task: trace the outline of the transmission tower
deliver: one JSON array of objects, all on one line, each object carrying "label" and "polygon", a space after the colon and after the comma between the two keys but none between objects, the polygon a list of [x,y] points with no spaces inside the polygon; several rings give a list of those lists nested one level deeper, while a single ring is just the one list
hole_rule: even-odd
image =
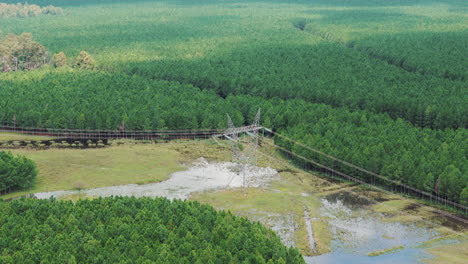
[{"label": "transmission tower", "polygon": [[255,182],[255,177],[256,173],[252,170],[256,168],[257,162],[258,134],[258,130],[260,127],[261,110],[259,109],[252,124],[244,127],[236,127],[227,113],[228,128],[224,136],[230,140],[231,148],[232,162],[236,163],[239,169],[238,172],[242,179],[243,190],[245,195],[247,194],[247,190],[251,183]]},{"label": "transmission tower", "polygon": [[229,114],[227,114],[228,125],[228,129],[226,132],[226,137],[230,140],[231,146],[231,148],[232,162],[240,164],[242,159],[242,152],[240,149],[239,134],[238,130],[235,126]]},{"label": "transmission tower", "polygon": [[259,138],[258,136],[259,130],[256,128],[260,127],[261,109],[259,109],[252,124],[253,130],[247,133],[250,137],[249,136],[248,151],[245,153],[250,156],[249,157],[250,163],[255,166],[257,166],[257,151],[259,142]]}]

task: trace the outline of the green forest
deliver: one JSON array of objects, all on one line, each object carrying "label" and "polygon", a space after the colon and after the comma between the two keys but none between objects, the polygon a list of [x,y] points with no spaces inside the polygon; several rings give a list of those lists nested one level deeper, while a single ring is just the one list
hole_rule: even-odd
[{"label": "green forest", "polygon": [[[110,1],[89,0],[85,1],[40,0],[28,2],[42,6],[53,5],[64,9],[64,16],[44,16],[2,19],[2,35],[29,33],[52,54],[65,54],[76,61],[92,61],[92,67],[81,67],[79,63],[53,63],[65,60],[57,56],[50,65],[31,71],[1,73],[0,78],[0,123],[11,124],[14,117],[18,126],[65,128],[115,129],[124,121],[127,129],[189,129],[226,127],[225,113],[229,113],[237,125],[250,123],[259,107],[263,113],[262,124],[320,150],[389,178],[467,205],[468,201],[468,94],[467,83],[468,47],[464,45],[468,29],[467,8],[462,0],[432,2],[428,0],[390,1],[367,0],[299,1],[202,1]],[[277,144],[289,148],[294,148],[278,139]],[[313,153],[300,153],[313,159]]]},{"label": "green forest", "polygon": [[0,151],[0,194],[7,193],[13,191],[25,189],[29,188],[33,185],[38,172],[37,171],[36,166],[33,161],[23,156],[14,155],[10,152]]},{"label": "green forest", "polygon": [[[80,51],[87,51],[95,57],[101,69],[137,74],[148,78],[188,83],[203,89],[210,89],[224,97],[230,94],[248,94],[271,98],[276,97],[284,99],[297,98],[338,107],[342,106],[352,110],[361,109],[376,113],[387,113],[393,118],[404,118],[416,126],[435,128],[466,128],[468,124],[466,73],[468,47],[464,44],[468,28],[462,1],[440,1],[436,4],[428,0],[412,0],[401,6],[401,1],[343,1],[292,1],[291,5],[243,1],[231,3],[200,0],[198,5],[191,6],[193,1],[81,1],[82,7],[69,6],[71,1],[32,1],[41,5],[62,5],[68,12],[63,16],[45,16],[26,19],[8,19],[3,21],[3,34],[29,32],[53,53],[64,51],[68,56],[76,57]],[[303,31],[295,26],[298,20],[305,23]],[[39,26],[30,27],[32,20]],[[87,12],[92,5],[94,12]],[[49,34],[52,27],[55,34]]]},{"label": "green forest", "polygon": [[257,222],[253,223],[244,218],[235,216],[228,212],[216,210],[211,206],[198,203],[176,200],[171,201],[164,198],[131,198],[115,197],[90,200],[81,200],[75,203],[68,201],[21,199],[9,202],[0,201],[0,247],[2,251],[0,263],[10,264],[17,263],[184,263],[222,264],[227,263],[269,263],[287,264],[304,263],[303,258],[296,249],[285,247],[275,233]]}]

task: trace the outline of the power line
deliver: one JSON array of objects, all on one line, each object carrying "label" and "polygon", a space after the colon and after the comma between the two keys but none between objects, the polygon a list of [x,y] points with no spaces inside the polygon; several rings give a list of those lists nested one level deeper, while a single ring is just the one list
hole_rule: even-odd
[{"label": "power line", "polygon": [[[468,211],[468,207],[440,197],[412,187],[403,183],[392,180],[386,177],[370,171],[350,163],[342,160],[311,147],[303,144],[297,141],[268,129],[264,129],[268,132],[274,135],[285,139],[299,146],[328,158],[332,160],[343,164],[347,166],[368,174],[386,182],[405,189],[410,190],[423,196],[425,196],[431,200],[433,199],[442,203],[449,204],[464,211],[465,213]],[[321,167],[336,173],[337,171],[327,167],[323,167],[323,165]],[[305,157],[300,156],[304,159]],[[310,163],[314,164],[313,162]]]},{"label": "power line", "polygon": [[[281,163],[291,168],[297,169],[298,168],[283,160],[272,156],[272,155],[264,153],[259,150],[258,153],[269,158]],[[467,220],[437,209],[433,212],[435,212],[441,215],[446,216],[451,218],[462,222],[466,224],[468,223]],[[352,191],[347,189],[342,189],[339,191],[344,191],[358,196],[374,203],[378,201],[358,193]],[[376,190],[381,191],[388,194],[393,195],[394,193],[388,191],[371,185],[365,184],[368,186]],[[410,203],[422,206],[427,206],[416,201],[402,197],[404,199]],[[421,218],[421,220],[429,224],[434,224],[434,222]],[[398,207],[387,204],[382,204],[386,207],[396,208]],[[301,170],[304,172],[317,178],[317,176],[312,174],[305,170]],[[406,215],[413,215],[404,211],[399,212]],[[455,231],[450,230],[451,232],[456,233]],[[261,141],[264,142],[266,141]],[[272,145],[275,146],[277,145]]]},{"label": "power line", "polygon": [[[403,193],[409,190],[426,198],[432,200],[461,209],[466,213],[468,211],[468,207],[412,187],[403,183],[392,180],[388,178],[330,155],[266,128],[260,127],[260,109],[251,125],[236,128],[228,115],[228,130],[216,129],[182,130],[126,130],[122,131],[114,130],[65,129],[23,127],[9,126],[0,126],[0,131],[22,133],[22,134],[33,135],[89,139],[94,138],[98,139],[121,138],[144,139],[164,139],[187,138],[193,139],[198,138],[206,138],[223,136],[236,143],[232,145],[233,161],[243,164],[255,163],[256,157],[255,155],[258,144],[258,130],[263,129],[273,135],[284,139],[296,145],[349,167],[365,173],[401,189]],[[283,151],[306,161],[316,166],[329,171],[347,179],[366,185],[374,185],[341,172],[335,169],[311,160],[279,146],[275,145]],[[240,143],[239,138],[239,134],[245,134],[249,135],[248,148],[255,150],[244,153],[239,149]],[[247,179],[243,182],[247,183]]]},{"label": "power line", "polygon": [[[288,162],[284,160],[263,152],[258,147],[257,153],[262,155],[277,162],[281,163],[291,168],[298,169]],[[447,212],[436,209],[433,209],[433,212],[443,216],[448,217],[461,222],[468,225],[468,221],[465,219],[454,215]],[[376,202],[376,200],[355,192],[351,190],[345,189],[340,190],[344,191],[362,198],[374,203]],[[363,185],[367,186],[372,189],[388,194],[393,195],[394,193],[378,187],[373,185],[362,182]],[[259,140],[263,143],[267,143],[275,148],[281,149],[282,147],[276,145],[269,142],[265,137],[259,136]],[[428,206],[414,200],[401,197],[406,201],[412,204],[423,206]],[[310,160],[294,153],[295,155],[304,159],[322,166],[326,168],[326,166]],[[359,182],[359,180],[351,176],[344,174],[349,180]],[[422,221],[433,226],[434,222],[421,218],[421,222]],[[382,204],[386,207],[391,208],[396,208],[398,207],[387,204]],[[400,211],[400,214],[413,215],[404,211]],[[318,177],[305,170],[302,170],[306,173],[315,177]],[[223,146],[219,141],[214,138],[215,142],[220,145]],[[456,233],[455,231],[451,231],[452,233]]]}]

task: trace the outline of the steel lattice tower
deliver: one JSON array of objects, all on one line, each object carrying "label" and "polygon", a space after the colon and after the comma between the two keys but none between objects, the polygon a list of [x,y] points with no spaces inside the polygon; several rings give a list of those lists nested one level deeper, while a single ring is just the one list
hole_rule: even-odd
[{"label": "steel lattice tower", "polygon": [[[251,183],[255,181],[255,174],[252,170],[257,166],[258,132],[260,125],[261,109],[259,109],[252,124],[246,127],[236,127],[228,114],[227,113],[228,128],[224,136],[229,139],[231,144],[231,149],[232,161],[240,166],[239,173],[242,177],[242,182],[244,193],[246,196],[247,190]],[[245,143],[246,146],[241,149],[242,143]],[[241,137],[240,134],[246,135],[246,137]]]}]

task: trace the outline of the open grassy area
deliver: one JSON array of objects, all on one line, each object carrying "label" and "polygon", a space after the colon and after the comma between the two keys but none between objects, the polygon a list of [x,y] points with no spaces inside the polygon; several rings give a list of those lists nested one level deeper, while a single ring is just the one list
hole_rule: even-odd
[{"label": "open grassy area", "polygon": [[0,197],[5,199],[30,193],[83,188],[94,188],[108,186],[128,184],[142,184],[161,181],[167,179],[170,174],[184,169],[183,165],[191,162],[195,159],[202,156],[208,159],[220,159],[229,157],[227,151],[206,141],[183,141],[158,144],[135,144],[128,142],[121,144],[115,144],[111,147],[96,149],[49,149],[45,150],[17,149],[12,152],[24,155],[36,162],[39,172],[35,186],[30,190],[12,193]]},{"label": "open grassy area", "polygon": [[22,134],[18,133],[6,132],[0,132],[0,142],[15,141],[24,141],[43,140],[49,140],[53,139],[53,137],[39,136]]},{"label": "open grassy area", "polygon": [[468,233],[466,233],[464,237],[459,244],[441,246],[432,248],[427,250],[429,253],[435,256],[435,258],[424,260],[425,263],[432,264],[444,263],[457,264],[463,264],[467,262],[468,256]]},{"label": "open grassy area", "polygon": [[394,212],[402,210],[411,204],[411,201],[407,200],[389,200],[391,201],[386,201],[375,205],[373,209],[377,212],[386,213]]}]

